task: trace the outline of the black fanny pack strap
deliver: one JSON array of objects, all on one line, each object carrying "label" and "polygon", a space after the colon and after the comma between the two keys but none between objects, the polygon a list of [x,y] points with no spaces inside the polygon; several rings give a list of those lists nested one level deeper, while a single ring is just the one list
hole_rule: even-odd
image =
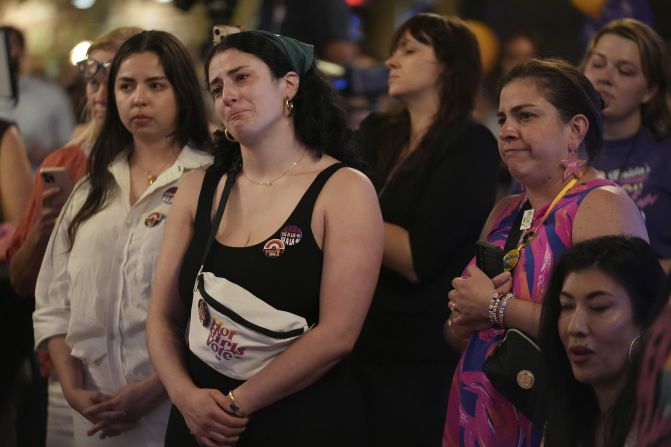
[{"label": "black fanny pack strap", "polygon": [[522,221],[524,213],[531,208],[530,201],[526,200],[522,208],[518,212],[512,224],[508,237],[507,236],[505,247],[503,253],[505,254],[519,245],[520,239],[522,232],[520,228]]},{"label": "black fanny pack strap", "polygon": [[237,165],[234,165],[228,172],[226,181],[214,219],[213,219],[210,231],[201,261],[201,265],[198,274],[202,271],[205,262],[214,239],[219,227],[229,196],[237,174]]}]

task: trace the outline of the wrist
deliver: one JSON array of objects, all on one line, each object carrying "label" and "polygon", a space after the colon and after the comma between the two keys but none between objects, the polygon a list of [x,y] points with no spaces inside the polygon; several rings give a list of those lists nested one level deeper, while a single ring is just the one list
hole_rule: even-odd
[{"label": "wrist", "polygon": [[166,392],[164,387],[156,374],[154,374],[141,382],[145,392],[148,400],[152,402],[156,401]]},{"label": "wrist", "polygon": [[496,323],[500,328],[505,328],[504,320],[505,316],[505,311],[507,307],[509,300],[514,297],[512,293],[508,292],[502,297],[500,299],[497,306],[495,315],[496,319]]},{"label": "wrist", "polygon": [[167,383],[164,386],[170,400],[181,411],[184,403],[184,399],[193,396],[199,388],[193,384],[193,382],[189,380],[185,380],[173,385],[169,387]]},{"label": "wrist", "polygon": [[26,257],[30,259],[39,258],[43,257],[47,247],[50,235],[40,231],[39,230],[36,224],[26,237],[24,242],[16,253],[21,252]]},{"label": "wrist", "polygon": [[491,325],[497,325],[497,311],[503,295],[497,291],[494,291],[491,297],[487,310],[487,316],[488,320],[493,324]]},{"label": "wrist", "polygon": [[236,416],[242,418],[247,418],[249,414],[240,406],[239,402],[234,393],[234,390],[230,390],[227,395],[231,403],[229,407],[230,411]]}]

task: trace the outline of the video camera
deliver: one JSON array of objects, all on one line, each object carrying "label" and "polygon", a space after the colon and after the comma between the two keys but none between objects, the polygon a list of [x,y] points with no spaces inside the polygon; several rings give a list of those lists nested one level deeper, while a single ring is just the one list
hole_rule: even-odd
[{"label": "video camera", "polygon": [[333,88],[342,94],[347,95],[373,97],[386,94],[388,86],[388,69],[384,64],[380,64],[369,67],[357,67],[355,66],[345,67],[325,61],[318,60],[317,65],[321,71],[327,75]]}]

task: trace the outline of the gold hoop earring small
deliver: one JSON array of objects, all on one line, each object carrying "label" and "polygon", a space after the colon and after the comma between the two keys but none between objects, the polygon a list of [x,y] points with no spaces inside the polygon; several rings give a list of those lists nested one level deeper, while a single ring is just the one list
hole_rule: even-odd
[{"label": "gold hoop earring small", "polygon": [[294,111],[294,105],[293,101],[286,97],[284,103],[284,105],[288,112],[288,116],[290,117],[293,115]]},{"label": "gold hoop earring small", "polygon": [[227,140],[231,142],[237,142],[230,133],[226,127],[224,130],[224,135]]},{"label": "gold hoop earring small", "polygon": [[628,359],[630,363],[632,362],[634,354],[634,347],[636,343],[640,341],[641,337],[640,335],[637,335],[632,341],[630,344],[628,352]]}]

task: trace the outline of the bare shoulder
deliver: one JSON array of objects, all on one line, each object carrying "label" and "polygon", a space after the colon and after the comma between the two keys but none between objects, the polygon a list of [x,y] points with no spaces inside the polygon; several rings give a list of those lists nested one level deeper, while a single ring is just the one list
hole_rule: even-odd
[{"label": "bare shoulder", "polygon": [[614,186],[603,186],[590,191],[577,209],[572,232],[574,242],[611,234],[626,234],[640,237],[648,241],[647,231],[640,211],[634,202],[622,188]]},{"label": "bare shoulder", "polygon": [[19,130],[15,125],[12,125],[7,128],[0,141],[0,148],[4,151],[20,152],[25,153],[24,145],[21,134]]},{"label": "bare shoulder", "polygon": [[193,170],[185,174],[180,181],[180,189],[190,190],[192,189],[196,189],[200,190],[206,170],[206,168],[202,167]]},{"label": "bare shoulder", "polygon": [[182,211],[187,211],[190,215],[195,216],[195,212],[197,205],[200,192],[205,174],[205,168],[197,168],[184,175],[180,180],[178,189],[171,207],[171,212]]},{"label": "bare shoulder", "polygon": [[591,190],[583,200],[578,209],[577,214],[588,215],[596,212],[599,213],[613,209],[619,212],[624,211],[635,211],[635,214],[640,214],[634,202],[622,188],[614,186],[602,186]]},{"label": "bare shoulder", "polygon": [[377,196],[372,183],[365,174],[353,168],[348,167],[344,167],[337,170],[327,182],[324,187],[322,196],[330,201],[346,202],[350,200],[356,200],[359,196],[368,200],[373,199],[377,202]]}]

